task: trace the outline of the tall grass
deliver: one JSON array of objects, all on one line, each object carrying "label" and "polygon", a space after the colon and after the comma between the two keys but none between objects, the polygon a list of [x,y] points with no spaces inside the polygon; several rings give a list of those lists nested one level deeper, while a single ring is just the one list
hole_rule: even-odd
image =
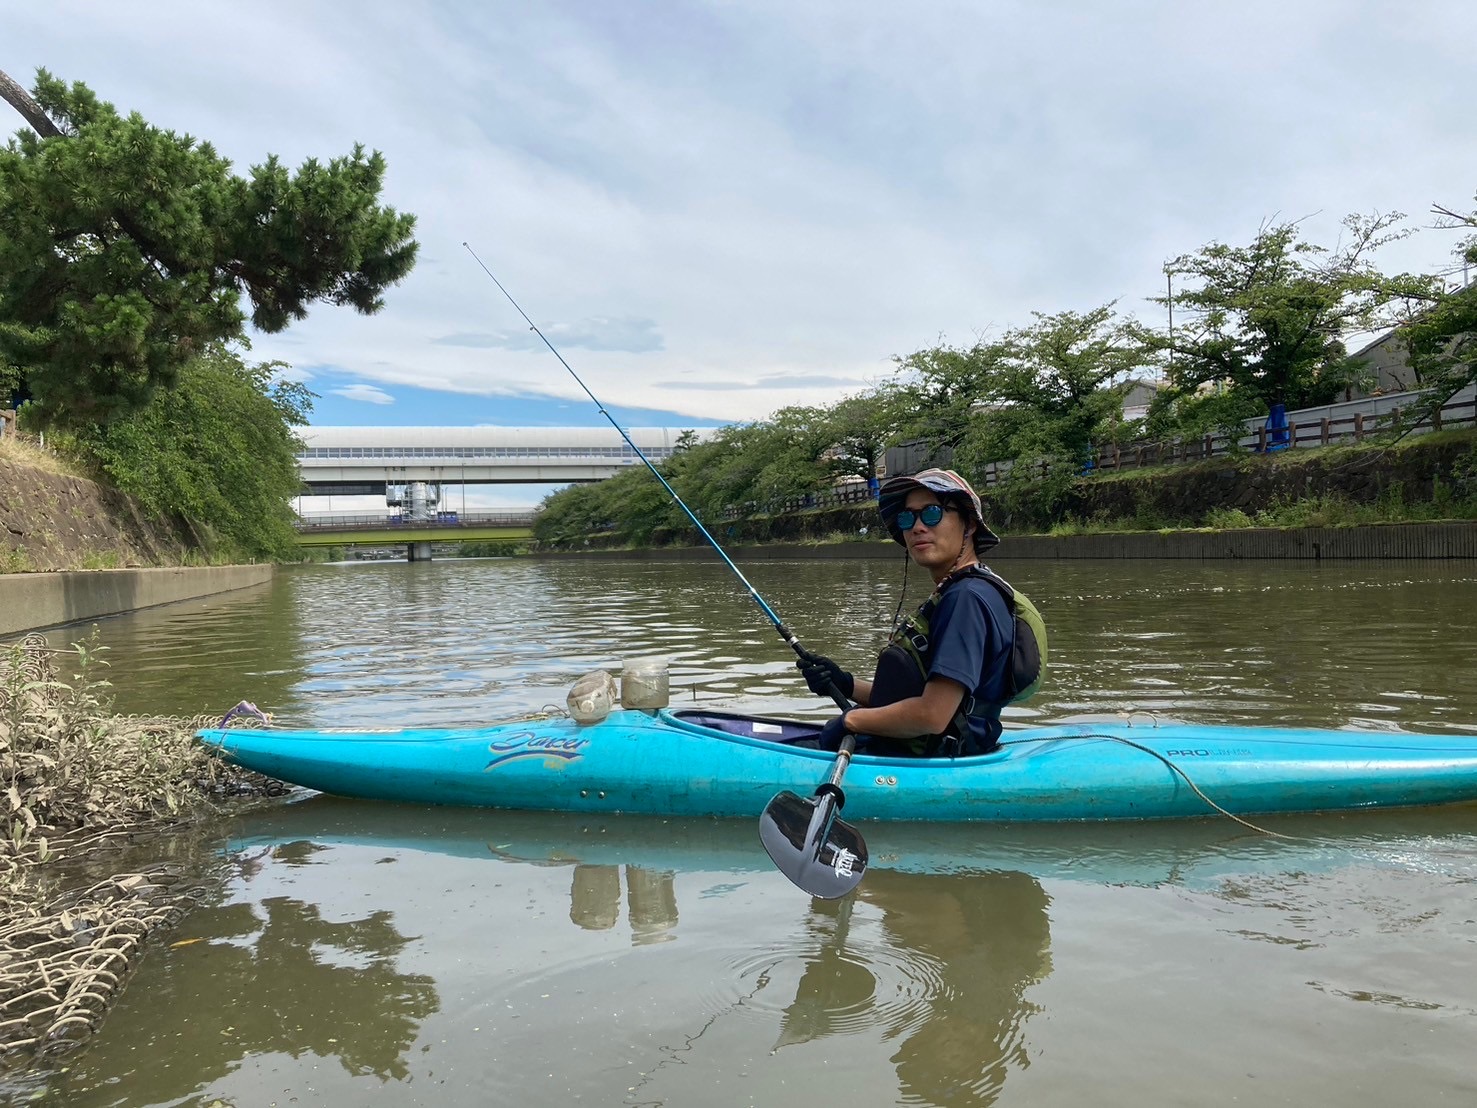
[{"label": "tall grass", "polygon": [[78,464],[17,435],[10,434],[0,439],[0,460],[31,467],[55,474],[91,480],[91,475]]}]

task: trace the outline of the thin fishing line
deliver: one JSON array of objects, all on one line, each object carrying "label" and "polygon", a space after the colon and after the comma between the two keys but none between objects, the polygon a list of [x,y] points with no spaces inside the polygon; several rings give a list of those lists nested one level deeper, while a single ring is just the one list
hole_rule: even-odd
[{"label": "thin fishing line", "polygon": [[[751,598],[760,608],[782,637],[800,657],[807,653],[793,634],[724,551],[717,541],[656,467],[641,450],[559,352],[470,246],[464,241],[463,246],[537,336],[570,374],[576,382],[661,484],[747,590]],[[837,692],[833,697],[841,707],[845,708],[851,705]]]},{"label": "thin fishing line", "polygon": [[1121,736],[1105,733],[1088,732],[1078,734],[1037,739],[1002,740],[1000,746],[1017,745],[1027,742],[1050,742],[1077,739],[1101,739],[1117,742],[1150,755],[1161,762],[1182,779],[1201,800],[1216,812],[1255,832],[1281,840],[1297,842],[1317,842],[1318,840],[1305,836],[1295,836],[1277,832],[1260,826],[1223,808],[1213,800],[1187,775],[1183,769],[1161,753],[1147,746]]},{"label": "thin fishing line", "polygon": [[564,358],[470,246],[464,241],[464,247],[510,303],[596,406],[601,415],[605,417],[663,486],[748,590],[751,596],[774,624],[781,626],[779,618],[722,549],[714,538],[654,465],[641,450]]},{"label": "thin fishing line", "polygon": [[903,559],[903,570],[898,601],[892,620],[891,634],[896,634],[900,628],[901,613],[905,599],[909,567],[911,559],[905,549]]},{"label": "thin fishing line", "polygon": [[[1256,833],[1283,841],[1348,849],[1348,844],[1341,840],[1328,836],[1291,835],[1271,830],[1229,811],[1214,801],[1177,765],[1160,752],[1122,736],[1104,733],[1089,732],[1083,734],[1009,740],[1002,740],[1001,745],[1018,745],[1029,742],[1060,742],[1075,739],[1104,739],[1123,744],[1152,756],[1164,764],[1186,783],[1196,796],[1217,813]],[[1394,843],[1369,842],[1362,844],[1364,849],[1376,852],[1404,854],[1408,848]],[[1427,848],[1426,854],[1469,861],[1470,853]],[[1308,813],[1286,813],[1294,815]]]}]

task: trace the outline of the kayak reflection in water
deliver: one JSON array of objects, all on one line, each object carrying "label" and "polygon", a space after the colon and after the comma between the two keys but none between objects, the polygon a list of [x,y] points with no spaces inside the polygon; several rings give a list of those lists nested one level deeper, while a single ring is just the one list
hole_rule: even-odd
[{"label": "kayak reflection in water", "polygon": [[[981,499],[962,477],[950,470],[930,469],[913,476],[889,478],[880,491],[879,511],[892,538],[906,548],[908,559],[931,574],[935,590],[917,612],[896,627],[870,681],[855,677],[829,658],[803,651],[797,665],[812,693],[829,696],[832,688],[858,704],[825,724],[817,743],[823,749],[838,749],[846,733],[858,734],[857,751],[898,756],[929,756],[987,753],[999,746],[1001,709],[1008,703],[1028,697],[1039,683],[1045,652],[1044,629],[1034,608],[999,577],[980,564],[980,558],[999,541],[983,520]],[[1028,608],[1040,632],[1017,630],[1016,614]]]},{"label": "kayak reflection in water", "polygon": [[[672,940],[678,916],[672,872],[625,865],[628,919],[632,933],[632,945],[644,945]],[[570,919],[584,930],[610,930],[618,921],[620,908],[621,866],[613,865],[576,864],[572,875]]]},{"label": "kayak reflection in water", "polygon": [[[813,901],[813,923],[824,944],[802,974],[794,1001],[785,1011],[776,1048],[869,1028],[881,1028],[883,1040],[901,1039],[891,1058],[899,1079],[900,1100],[931,1105],[993,1105],[1010,1069],[1029,1066],[1025,1023],[1039,1009],[1025,994],[1050,973],[1049,897],[1034,876],[1018,872],[936,875],[873,870],[853,901]],[[880,909],[880,937],[871,930],[868,907]]]}]

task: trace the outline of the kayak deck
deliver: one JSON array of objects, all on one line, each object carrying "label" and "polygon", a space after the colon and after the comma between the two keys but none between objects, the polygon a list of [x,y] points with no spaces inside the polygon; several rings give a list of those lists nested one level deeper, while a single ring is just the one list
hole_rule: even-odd
[{"label": "kayak deck", "polygon": [[[1180,724],[1145,726],[1110,723],[1045,726],[1005,732],[997,752],[948,760],[857,755],[845,779],[846,819],[950,821],[1055,821],[1186,818],[1213,815],[1220,809],[1240,815],[1439,805],[1477,800],[1477,737]],[[834,755],[801,746],[818,728],[804,722],[714,712],[617,710],[600,724],[580,725],[567,718],[535,719],[482,728],[372,731],[205,730],[199,736],[234,762],[282,780],[330,793],[371,799],[505,808],[691,816],[753,816],[780,789],[807,795],[826,777]]]}]

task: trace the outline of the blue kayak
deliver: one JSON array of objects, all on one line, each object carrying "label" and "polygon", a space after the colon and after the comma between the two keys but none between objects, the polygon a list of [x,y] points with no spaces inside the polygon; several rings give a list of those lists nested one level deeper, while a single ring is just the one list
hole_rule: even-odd
[{"label": "blue kayak", "polygon": [[[980,821],[1014,822],[1176,819],[1228,812],[1241,815],[1427,806],[1477,801],[1477,735],[1439,735],[1177,724],[1139,725],[1094,723],[1047,726],[1005,732],[999,751],[951,760],[856,756],[844,781],[847,820]],[[807,796],[826,778],[835,756],[798,744],[814,737],[816,726],[789,720],[667,709],[654,711],[616,710],[600,723],[581,724],[560,716],[468,729],[351,730],[205,729],[198,736],[238,765],[286,782],[337,795],[378,800],[533,810],[687,816],[754,816],[782,788]]]}]

